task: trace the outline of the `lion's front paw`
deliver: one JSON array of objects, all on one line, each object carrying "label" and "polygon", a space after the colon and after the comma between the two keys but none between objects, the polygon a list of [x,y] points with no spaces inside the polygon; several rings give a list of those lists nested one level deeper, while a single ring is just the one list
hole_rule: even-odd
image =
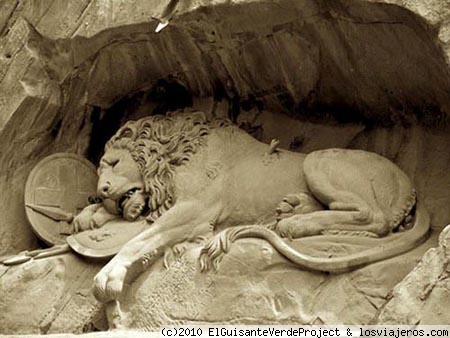
[{"label": "lion's front paw", "polygon": [[290,194],[284,197],[282,201],[276,209],[277,219],[279,220],[290,217],[294,215],[311,213],[311,212],[320,210],[324,209],[322,205],[310,195],[305,193],[300,193],[296,194]]},{"label": "lion's front paw", "polygon": [[107,265],[95,276],[94,281],[93,293],[97,300],[105,303],[110,301],[119,299],[119,298],[123,291],[125,278],[127,274],[127,268],[123,265],[116,262],[111,262]]},{"label": "lion's front paw", "polygon": [[95,225],[93,218],[93,213],[91,212],[84,212],[84,211],[75,217],[72,224],[73,228],[73,233],[76,233],[92,229],[96,226]]},{"label": "lion's front paw", "polygon": [[109,213],[106,209],[102,207],[92,216],[92,227],[95,228],[99,228],[103,226],[106,223],[114,219],[120,218],[119,217],[119,216]]}]

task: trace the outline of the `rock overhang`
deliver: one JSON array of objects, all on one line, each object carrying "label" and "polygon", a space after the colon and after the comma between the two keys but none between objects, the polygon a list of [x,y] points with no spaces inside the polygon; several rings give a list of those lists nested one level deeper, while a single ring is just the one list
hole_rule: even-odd
[{"label": "rock overhang", "polygon": [[169,26],[159,33],[154,32],[155,20],[111,27],[87,38],[75,36],[72,40],[47,41],[52,59],[42,62],[50,77],[65,84],[75,75],[84,78],[86,104],[107,108],[125,95],[153,86],[158,80],[172,78],[184,85],[193,96],[212,96],[221,93],[229,97],[243,99],[251,97],[259,101],[267,109],[287,113],[293,116],[312,118],[329,114],[344,122],[362,122],[389,125],[417,119],[426,123],[446,121],[450,107],[450,76],[445,54],[439,41],[437,31],[422,18],[407,9],[396,5],[355,0],[335,1],[279,0],[274,2],[246,1],[180,2]]}]

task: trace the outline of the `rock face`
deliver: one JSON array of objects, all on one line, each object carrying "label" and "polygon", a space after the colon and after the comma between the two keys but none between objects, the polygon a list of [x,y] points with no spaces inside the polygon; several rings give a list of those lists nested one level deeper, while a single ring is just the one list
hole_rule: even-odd
[{"label": "rock face", "polygon": [[32,261],[16,267],[8,267],[0,266],[0,319],[1,327],[0,334],[29,334],[34,333],[39,334],[69,332],[91,332],[94,326],[93,322],[101,323],[104,315],[100,305],[93,296],[91,291],[92,279],[101,266],[97,264],[83,262],[72,254],[67,254],[57,258]]},{"label": "rock face", "polygon": [[396,324],[400,323],[410,325],[437,325],[445,323],[450,323],[450,315],[448,311],[448,304],[450,304],[450,272],[449,268],[450,254],[450,226],[447,226],[442,232],[439,237],[439,247],[428,250],[423,257],[418,265],[392,291],[389,301],[385,304],[376,321],[377,324]]},{"label": "rock face", "polygon": [[[368,324],[383,305],[392,287],[399,282],[414,265],[429,245],[433,245],[433,240],[429,241],[426,245],[405,255],[385,262],[372,265],[347,274],[330,275],[303,271],[288,263],[269,245],[259,240],[244,240],[236,243],[222,261],[217,271],[203,274],[197,268],[198,249],[188,250],[186,255],[174,261],[168,270],[161,269],[161,262],[155,265],[135,282],[128,293],[124,296],[123,305],[124,310],[133,320],[132,327],[150,329],[154,330],[163,325],[200,324],[325,324]],[[348,246],[327,241],[315,242],[311,238],[297,242],[300,248],[310,254],[324,254],[341,255],[348,250]],[[393,271],[388,275],[382,271]]]},{"label": "rock face", "polygon": [[[158,261],[129,287],[121,302],[123,311],[131,320],[130,327],[135,329],[156,330],[163,325],[203,324],[366,324],[372,321],[385,303],[392,288],[406,276],[417,263],[425,251],[436,243],[436,238],[432,237],[421,247],[399,257],[371,265],[347,274],[330,275],[303,271],[287,262],[268,244],[261,240],[242,240],[235,243],[219,265],[218,270],[205,273],[200,272],[198,261],[200,245],[186,244],[184,253],[180,256],[173,256],[167,269],[163,266],[163,260]],[[67,254],[62,257],[32,261],[20,266],[2,269],[0,277],[0,304],[2,329],[0,333],[78,333],[107,328],[104,308],[93,298],[91,290],[92,280],[100,265],[78,259],[72,254]],[[333,237],[298,239],[293,244],[308,254],[337,256],[364,249],[366,245],[374,245],[374,239],[363,239],[360,246],[350,245],[352,239],[337,241]],[[392,271],[388,275],[383,271]]]},{"label": "rock face", "polygon": [[394,4],[406,8],[411,11],[426,19],[429,24],[437,28],[438,32],[438,38],[445,50],[448,58],[450,57],[450,6],[450,2],[447,0],[427,0],[423,1],[409,0],[392,0],[384,1],[374,0],[374,2],[380,2]]}]

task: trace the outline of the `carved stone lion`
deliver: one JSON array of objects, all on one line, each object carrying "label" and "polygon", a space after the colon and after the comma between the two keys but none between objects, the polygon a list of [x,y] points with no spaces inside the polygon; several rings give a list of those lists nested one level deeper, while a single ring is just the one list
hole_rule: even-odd
[{"label": "carved stone lion", "polygon": [[[303,154],[277,149],[275,144],[269,145],[259,142],[226,120],[210,118],[201,111],[172,113],[167,116],[154,116],[128,122],[108,141],[99,169],[98,193],[104,203],[88,207],[74,220],[80,229],[101,225],[110,218],[119,215],[130,220],[145,216],[152,225],[128,243],[96,276],[94,292],[97,298],[103,301],[117,299],[122,292],[126,276],[132,266],[151,262],[177,243],[204,237],[210,237],[201,254],[201,265],[204,270],[210,268],[235,239],[246,237],[256,237],[266,239],[286,258],[305,268],[322,271],[343,271],[400,254],[418,245],[428,234],[429,224],[426,212],[416,204],[416,194],[408,177],[392,162],[376,154],[358,150],[332,149]],[[282,237],[294,238],[324,234],[355,234],[380,237],[412,227],[411,229],[395,235],[388,242],[349,256],[328,259],[309,256],[295,250]],[[257,225],[272,219],[271,225]]]}]

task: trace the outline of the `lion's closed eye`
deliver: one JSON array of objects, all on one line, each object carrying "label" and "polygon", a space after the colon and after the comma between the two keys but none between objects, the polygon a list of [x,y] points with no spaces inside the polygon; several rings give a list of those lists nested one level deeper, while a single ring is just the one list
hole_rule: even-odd
[{"label": "lion's closed eye", "polygon": [[120,161],[120,159],[113,159],[115,160],[107,159],[102,159],[100,163],[100,165],[112,167],[114,168]]}]

